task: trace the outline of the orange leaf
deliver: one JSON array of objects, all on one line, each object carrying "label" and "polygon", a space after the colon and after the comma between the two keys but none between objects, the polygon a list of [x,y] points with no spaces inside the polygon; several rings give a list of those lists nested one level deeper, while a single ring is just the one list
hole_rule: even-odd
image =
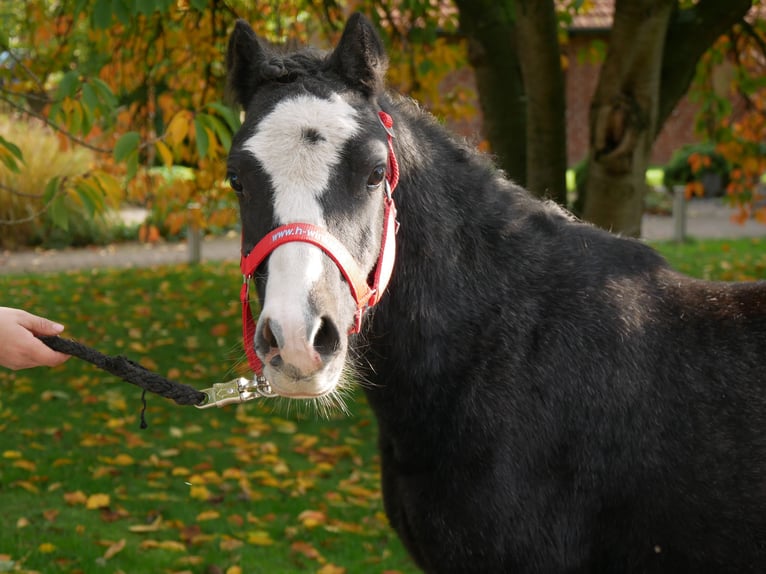
[{"label": "orange leaf", "polygon": [[345,574],[347,569],[340,567],[336,566],[332,564],[327,564],[320,568],[317,572],[317,574]]},{"label": "orange leaf", "polygon": [[310,559],[315,560],[320,560],[322,557],[318,550],[308,543],[303,541],[296,541],[291,544],[291,550],[300,554]]},{"label": "orange leaf", "polygon": [[64,493],[64,498],[65,502],[69,505],[85,504],[87,501],[87,496],[83,492],[78,490],[78,491],[68,493]]}]

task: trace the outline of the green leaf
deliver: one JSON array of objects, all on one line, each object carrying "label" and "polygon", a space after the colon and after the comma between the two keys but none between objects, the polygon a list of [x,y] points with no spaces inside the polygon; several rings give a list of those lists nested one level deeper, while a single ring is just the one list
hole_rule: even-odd
[{"label": "green leaf", "polygon": [[23,156],[20,148],[0,135],[0,145],[8,151],[11,155],[5,154],[7,153],[0,154],[0,159],[5,166],[12,172],[17,173],[20,171],[19,163],[24,163]]},{"label": "green leaf", "polygon": [[204,121],[201,121],[200,116],[194,118],[195,134],[196,144],[199,157],[202,158],[206,156],[209,148],[209,138],[204,126]]},{"label": "green leaf", "polygon": [[191,0],[190,5],[195,9],[201,12],[204,12],[208,5],[208,1],[206,0]]},{"label": "green leaf", "polygon": [[66,197],[63,193],[54,196],[48,207],[48,215],[55,226],[67,231],[69,228],[69,218],[66,203]]},{"label": "green leaf", "polygon": [[129,4],[124,0],[112,0],[112,11],[117,21],[123,24],[129,24],[131,20],[131,10]]},{"label": "green leaf", "polygon": [[214,132],[226,151],[230,150],[231,144],[231,132],[225,123],[217,117],[206,114],[200,114],[200,117],[204,124]]},{"label": "green leaf", "polygon": [[99,106],[99,99],[93,86],[89,83],[85,83],[82,87],[82,100],[81,100],[85,107],[89,108],[90,110],[95,111]]},{"label": "green leaf", "polygon": [[110,87],[105,82],[98,78],[90,78],[88,83],[92,84],[99,98],[104,104],[110,108],[116,107],[118,102]]},{"label": "green leaf", "polygon": [[157,6],[155,0],[136,0],[134,7],[134,13],[142,14],[147,16],[152,14],[155,10]]},{"label": "green leaf", "polygon": [[59,187],[60,178],[58,176],[51,178],[47,183],[43,195],[43,199],[46,203],[51,202],[57,193],[58,193]]},{"label": "green leaf", "polygon": [[112,4],[111,0],[96,0],[92,13],[92,17],[93,27],[96,29],[107,29],[112,24]]},{"label": "green leaf", "polygon": [[114,149],[113,154],[115,161],[121,162],[127,159],[129,155],[133,154],[135,151],[137,153],[140,137],[139,132],[131,131],[122,135],[117,142]]},{"label": "green leaf", "polygon": [[81,179],[75,187],[75,190],[86,209],[91,217],[99,213],[103,212],[104,204],[104,195],[99,186],[98,182],[87,179]]},{"label": "green leaf", "polygon": [[67,97],[74,97],[76,93],[79,82],[79,75],[77,71],[68,71],[62,78],[58,86],[56,93],[56,99],[61,100]]},{"label": "green leaf", "polygon": [[219,102],[211,102],[207,106],[214,110],[218,115],[224,119],[229,127],[231,134],[235,133],[241,126],[240,115],[227,106]]},{"label": "green leaf", "polygon": [[138,170],[138,151],[136,150],[127,157],[127,167],[126,178],[129,180],[134,178]]}]

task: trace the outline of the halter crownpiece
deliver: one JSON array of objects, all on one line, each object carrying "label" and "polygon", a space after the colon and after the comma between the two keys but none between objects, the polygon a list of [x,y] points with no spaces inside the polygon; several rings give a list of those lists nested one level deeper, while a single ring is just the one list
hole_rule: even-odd
[{"label": "halter crownpiece", "polygon": [[386,177],[384,184],[384,219],[380,250],[372,278],[372,284],[368,280],[368,275],[362,272],[354,258],[344,245],[325,229],[308,223],[292,223],[280,226],[270,232],[259,241],[247,255],[242,256],[240,265],[243,276],[243,283],[240,294],[242,306],[243,336],[245,349],[249,365],[258,378],[262,378],[263,364],[254,349],[255,324],[249,300],[249,284],[256,270],[271,252],[283,244],[297,241],[311,244],[323,250],[336,265],[347,282],[356,306],[354,322],[349,334],[359,333],[364,313],[378,303],[390,280],[395,260],[395,237],[398,226],[393,194],[399,179],[399,169],[393,146],[393,118],[387,113],[379,110],[378,117],[387,134],[388,155]]}]

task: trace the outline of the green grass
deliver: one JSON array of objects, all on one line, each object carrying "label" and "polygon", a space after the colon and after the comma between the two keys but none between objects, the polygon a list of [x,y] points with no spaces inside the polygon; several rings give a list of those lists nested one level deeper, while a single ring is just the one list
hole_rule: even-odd
[{"label": "green grass", "polygon": [[[140,390],[73,358],[59,368],[0,373],[0,572],[80,573],[282,573],[295,572],[350,573],[417,572],[385,520],[380,493],[375,421],[360,394],[349,403],[352,414],[323,419],[310,412],[267,401],[200,411],[150,395],[147,414],[149,429],[139,430]],[[201,389],[246,372],[239,340],[238,269],[235,263],[27,276],[0,276],[3,305],[22,307],[66,323],[68,335],[110,354],[124,354],[157,371]],[[766,278],[766,242],[744,238],[736,241],[699,241],[687,244],[659,243],[653,244],[679,270],[701,277],[728,280]]]},{"label": "green grass", "polygon": [[[337,415],[329,419],[267,401],[202,411],[150,395],[146,430],[139,430],[140,390],[74,358],[56,369],[0,372],[0,571],[55,573],[180,573],[417,572],[384,518],[380,492],[375,422],[361,395],[350,402],[351,416]],[[239,342],[238,269],[234,263],[198,266],[14,277],[0,276],[3,304],[29,309],[67,324],[67,334],[108,354],[123,354],[189,385],[204,388],[246,372]]]},{"label": "green grass", "polygon": [[688,275],[711,280],[734,281],[743,281],[761,279],[766,279],[766,238],[740,238],[742,239],[698,240],[683,243],[659,242],[651,244],[662,253],[673,267]]}]

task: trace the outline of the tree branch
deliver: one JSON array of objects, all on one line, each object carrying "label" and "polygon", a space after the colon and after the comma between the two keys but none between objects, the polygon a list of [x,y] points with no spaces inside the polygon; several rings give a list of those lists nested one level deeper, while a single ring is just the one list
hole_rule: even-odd
[{"label": "tree branch", "polygon": [[43,122],[52,129],[62,134],[70,140],[81,146],[92,150],[98,153],[107,154],[111,154],[114,150],[98,147],[74,135],[58,125],[52,122],[45,116],[22,106],[0,93],[0,99],[12,107],[24,114],[35,118]]},{"label": "tree branch", "polygon": [[716,40],[738,22],[742,20],[752,5],[752,0],[701,0],[697,4],[685,9],[675,8],[666,34],[661,75],[661,91],[655,137],[679,101],[686,93],[695,75],[697,62]]}]

